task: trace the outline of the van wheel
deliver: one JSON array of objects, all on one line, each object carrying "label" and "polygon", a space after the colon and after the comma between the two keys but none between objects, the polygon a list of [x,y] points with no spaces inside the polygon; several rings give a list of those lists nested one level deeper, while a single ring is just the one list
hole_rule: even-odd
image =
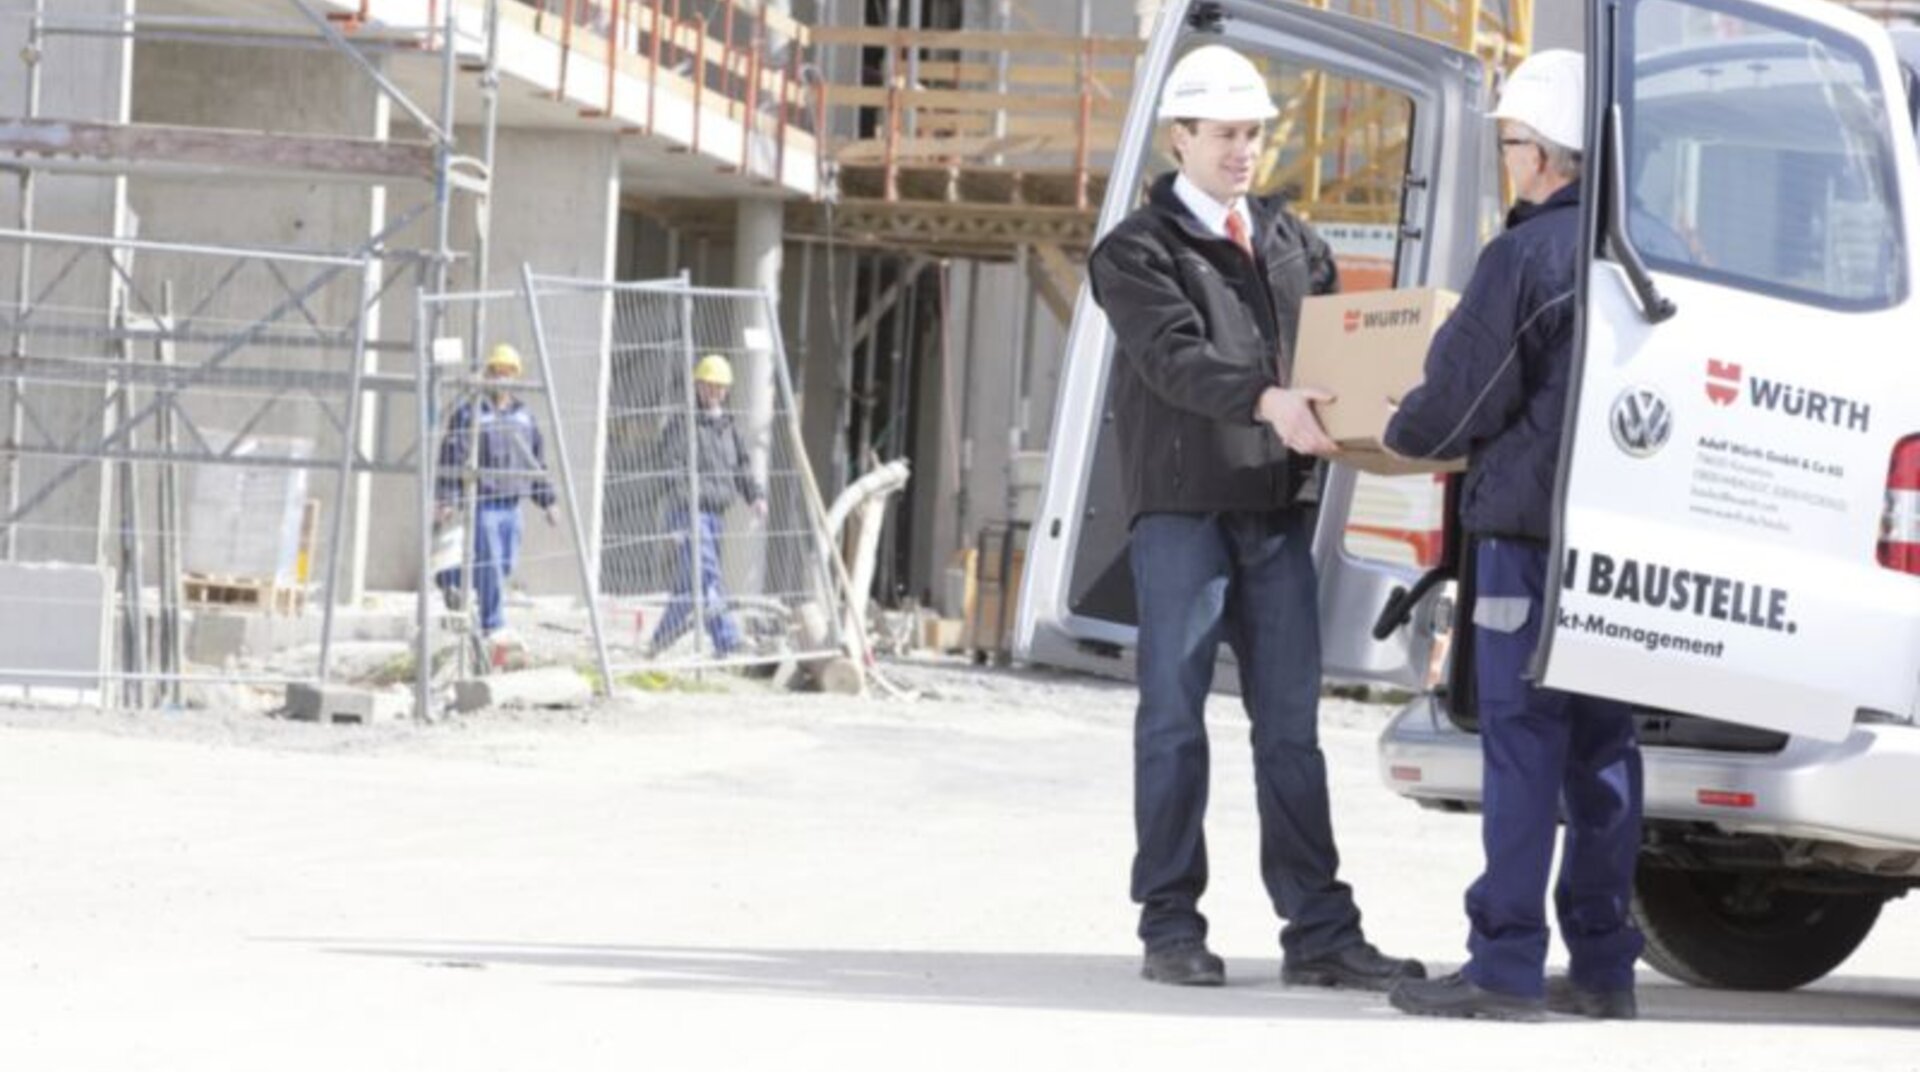
[{"label": "van wheel", "polygon": [[1826,975],[1848,958],[1871,930],[1885,901],[1880,895],[1820,893],[1783,887],[1777,876],[1642,867],[1635,878],[1634,914],[1646,940],[1643,959],[1661,973],[1692,986],[1741,990],[1778,991],[1801,987]]}]

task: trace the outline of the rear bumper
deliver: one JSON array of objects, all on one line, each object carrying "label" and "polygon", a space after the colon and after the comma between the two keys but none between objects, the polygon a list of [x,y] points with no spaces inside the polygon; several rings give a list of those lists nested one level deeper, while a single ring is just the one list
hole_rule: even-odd
[{"label": "rear bumper", "polygon": [[[1828,743],[1793,737],[1782,751],[1765,755],[1650,746],[1643,753],[1646,778],[1645,813],[1648,819],[1709,823],[1728,832],[1772,834],[1884,849],[1920,849],[1920,810],[1912,800],[1920,791],[1920,728],[1898,725],[1857,725],[1846,740]],[[1478,738],[1453,727],[1431,697],[1421,697],[1399,712],[1382,733],[1378,752],[1381,778],[1391,790],[1413,800],[1440,805],[1478,807],[1481,793],[1481,758]]]}]

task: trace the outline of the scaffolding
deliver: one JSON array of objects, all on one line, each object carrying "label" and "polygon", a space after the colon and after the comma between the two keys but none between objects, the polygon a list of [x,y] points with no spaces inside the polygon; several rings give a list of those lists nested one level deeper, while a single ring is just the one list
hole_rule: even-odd
[{"label": "scaffolding", "polygon": [[[208,682],[325,683],[334,672],[336,609],[361,592],[374,477],[416,478],[431,424],[406,433],[413,410],[415,338],[450,335],[448,325],[382,315],[403,282],[434,295],[457,283],[485,288],[493,139],[498,116],[498,0],[487,0],[480,26],[463,26],[461,3],[439,4],[426,25],[387,25],[289,0],[280,19],[112,11],[94,15],[44,0],[19,0],[30,9],[6,14],[23,41],[24,109],[0,130],[0,167],[17,177],[15,227],[0,231],[0,275],[11,274],[11,301],[0,306],[6,400],[0,552],[10,583],[40,593],[36,564],[58,562],[108,577],[103,617],[114,633],[97,670],[0,665],[0,680],[46,683],[70,676],[81,689],[134,706],[181,701],[183,684]],[[379,128],[370,137],[135,122],[124,92],[118,115],[89,121],[45,114],[51,57],[66,40],[119,50],[124,79],[147,49],[177,46],[315,52],[338,59],[370,88],[372,127],[401,122],[418,134],[404,141]],[[129,208],[137,183],[199,195],[233,179],[358,189],[367,235],[347,249],[137,237]],[[269,614],[299,612],[315,577],[321,605],[318,637],[294,658],[266,658],[247,666],[200,664],[183,654],[182,605],[194,598],[241,603]],[[225,535],[244,542],[247,526],[277,527],[278,515],[235,516],[235,533],[215,532],[204,514],[254,494],[293,511],[297,553],[287,562],[289,540],[255,539],[259,571],[230,576],[193,570],[194,554]],[[39,212],[49,175],[102,175],[113,187],[98,235],[46,232]],[[456,88],[466,78],[481,96],[477,152],[455,138]],[[424,105],[399,86],[393,71],[412,65],[436,97]],[[472,249],[455,249],[455,223],[471,206]],[[331,500],[305,498],[307,476],[331,484]],[[477,346],[487,331],[478,308],[462,331]]]}]

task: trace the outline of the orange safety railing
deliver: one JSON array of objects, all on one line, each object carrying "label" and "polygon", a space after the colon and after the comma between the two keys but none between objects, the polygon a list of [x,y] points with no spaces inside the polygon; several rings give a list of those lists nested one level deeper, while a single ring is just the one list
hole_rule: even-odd
[{"label": "orange safety railing", "polygon": [[663,87],[678,87],[691,102],[696,119],[690,129],[690,150],[701,151],[702,109],[717,107],[741,121],[740,170],[751,168],[751,146],[756,136],[771,136],[774,151],[773,178],[783,174],[788,140],[796,133],[815,135],[818,99],[803,85],[804,54],[812,45],[813,29],[771,9],[765,0],[729,0],[716,35],[706,15],[682,15],[682,0],[516,0],[520,5],[534,9],[533,30],[559,44],[555,99],[567,96],[570,61],[576,52],[602,61],[607,73],[601,104],[581,110],[585,118],[615,118],[620,73],[624,72],[645,82],[646,97],[638,131],[652,135],[658,115],[657,101]]},{"label": "orange safety railing", "polygon": [[917,164],[982,164],[1007,158],[1056,161],[1053,166],[1071,170],[1075,205],[1084,211],[1089,205],[1089,176],[1100,169],[1094,156],[1112,150],[1128,102],[1134,61],[1143,46],[1137,39],[1044,33],[964,30],[911,30],[883,27],[817,27],[813,36],[814,45],[879,50],[888,73],[879,84],[823,86],[826,107],[871,110],[873,135],[841,146],[840,162],[881,167],[886,199],[897,198],[900,168]]}]

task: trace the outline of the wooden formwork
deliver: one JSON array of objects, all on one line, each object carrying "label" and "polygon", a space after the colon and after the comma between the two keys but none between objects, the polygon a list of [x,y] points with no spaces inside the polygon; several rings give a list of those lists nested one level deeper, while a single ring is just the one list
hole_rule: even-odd
[{"label": "wooden formwork", "polygon": [[[1078,260],[1105,192],[1107,167],[1133,90],[1133,70],[1143,44],[1132,38],[973,30],[906,30],[881,27],[819,27],[811,35],[814,46],[876,50],[883,60],[881,84],[825,85],[821,96],[828,111],[858,110],[868,135],[824,148],[837,164],[840,212],[817,216],[818,224],[850,242],[929,253],[1011,259],[1020,248],[1045,243]],[[1303,215],[1352,222],[1389,222],[1397,211],[1404,162],[1404,108],[1379,91],[1314,74],[1276,76],[1273,91],[1283,108],[1263,170],[1264,187],[1289,190]],[[1534,0],[1304,0],[1312,6],[1385,22],[1474,52],[1502,68],[1518,61],[1531,47]],[[1084,224],[1062,225],[1061,211],[1084,218]]]}]

